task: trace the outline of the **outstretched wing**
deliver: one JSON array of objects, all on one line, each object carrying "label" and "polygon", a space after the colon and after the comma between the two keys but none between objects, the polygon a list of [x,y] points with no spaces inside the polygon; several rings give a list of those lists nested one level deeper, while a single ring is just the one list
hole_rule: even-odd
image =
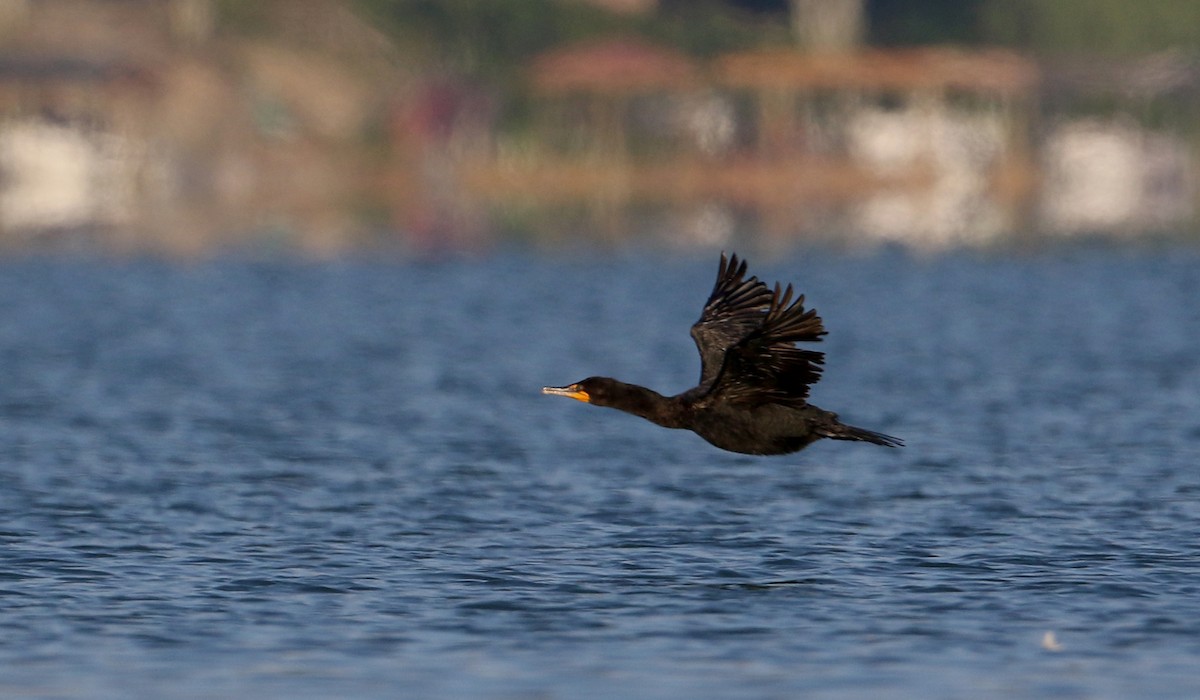
[{"label": "outstretched wing", "polygon": [[793,287],[789,284],[784,290],[776,283],[764,320],[726,353],[724,364],[713,386],[713,393],[732,402],[750,404],[777,403],[796,405],[806,403],[810,385],[820,380],[824,356],[822,352],[798,348],[793,343],[819,341],[826,332],[815,309],[805,309],[803,294],[793,300]]},{"label": "outstretched wing", "polygon": [[699,351],[701,362],[701,375],[698,388],[706,392],[721,370],[727,352],[762,326],[772,299],[772,292],[756,277],[745,278],[747,265],[734,254],[728,258],[722,253],[716,282],[699,319],[691,328],[691,334]]}]

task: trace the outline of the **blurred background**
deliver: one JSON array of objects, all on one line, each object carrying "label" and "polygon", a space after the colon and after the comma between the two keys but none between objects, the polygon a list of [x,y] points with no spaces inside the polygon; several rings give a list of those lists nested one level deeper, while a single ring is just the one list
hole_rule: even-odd
[{"label": "blurred background", "polygon": [[[0,699],[592,698],[1200,698],[1200,228],[1200,0],[0,0]],[[539,393],[590,375],[612,376],[671,394],[694,385],[700,361],[687,332],[717,271],[718,249],[738,251],[763,281],[794,282],[826,320],[829,367],[812,398],[847,422],[906,439],[903,451],[823,441],[800,454],[771,460],[722,452],[693,435]]]},{"label": "blurred background", "polygon": [[355,250],[474,251],[514,241],[543,248],[579,241],[709,247],[743,244],[769,248],[813,241],[853,246],[892,242],[923,249],[1018,244],[1080,236],[1195,239],[1200,94],[1200,3],[1188,0],[571,0],[2,0],[0,15],[0,245],[9,250],[78,248],[192,255],[227,249],[281,249],[323,255]]}]

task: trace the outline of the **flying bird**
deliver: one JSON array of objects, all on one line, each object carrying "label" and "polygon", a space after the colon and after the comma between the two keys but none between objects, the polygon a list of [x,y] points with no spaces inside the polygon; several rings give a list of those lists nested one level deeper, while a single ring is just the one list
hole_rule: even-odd
[{"label": "flying bird", "polygon": [[678,395],[667,397],[647,388],[606,377],[591,377],[564,387],[543,387],[544,394],[570,397],[594,405],[614,408],[643,418],[666,428],[691,430],[716,447],[733,452],[756,455],[776,455],[797,452],[820,438],[866,442],[889,447],[903,447],[902,439],[842,423],[836,414],[808,403],[810,386],[820,379],[824,360],[823,352],[796,347],[796,342],[817,342],[827,333],[815,309],[805,309],[803,294],[793,299],[793,286],[771,288],[753,276],[746,278],[747,265],[734,254],[728,258],[722,253],[716,282],[698,321],[690,329],[701,358],[700,384]]}]

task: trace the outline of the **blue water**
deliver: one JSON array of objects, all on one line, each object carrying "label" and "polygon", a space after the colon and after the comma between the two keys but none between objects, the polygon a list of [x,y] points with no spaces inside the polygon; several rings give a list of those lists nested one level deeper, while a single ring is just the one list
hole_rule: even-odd
[{"label": "blue water", "polygon": [[604,373],[673,393],[694,383],[699,365],[687,331],[711,285],[716,255],[503,254],[458,261],[164,262],[32,257],[0,263],[0,697],[57,698],[722,698],[1014,698],[1188,698],[1200,696],[1200,254],[1186,250],[1079,249],[921,258],[897,253],[750,255],[759,276],[797,282],[827,320],[828,370],[812,398],[852,423],[905,438],[904,450],[828,441],[784,458],[756,458],[720,452],[690,433],[664,430],[622,414],[540,394],[538,388]]}]

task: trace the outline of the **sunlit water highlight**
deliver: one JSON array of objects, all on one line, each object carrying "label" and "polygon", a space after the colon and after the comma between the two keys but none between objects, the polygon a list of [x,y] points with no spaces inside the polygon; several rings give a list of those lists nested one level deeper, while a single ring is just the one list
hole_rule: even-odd
[{"label": "sunlit water highlight", "polygon": [[691,386],[699,367],[687,330],[711,284],[716,256],[541,257],[515,254],[457,262],[219,262],[183,264],[33,258],[0,262],[0,696],[49,698],[478,697],[1191,698],[1200,690],[1200,257],[1190,251],[1077,250],[1019,257],[802,254],[750,260],[760,277],[797,282],[828,321],[828,370],[813,399],[853,423],[904,437],[907,449],[825,442],[797,455],[763,459],[720,452],[689,433],[662,430],[622,414],[540,395],[538,388],[604,373],[671,392]]}]

